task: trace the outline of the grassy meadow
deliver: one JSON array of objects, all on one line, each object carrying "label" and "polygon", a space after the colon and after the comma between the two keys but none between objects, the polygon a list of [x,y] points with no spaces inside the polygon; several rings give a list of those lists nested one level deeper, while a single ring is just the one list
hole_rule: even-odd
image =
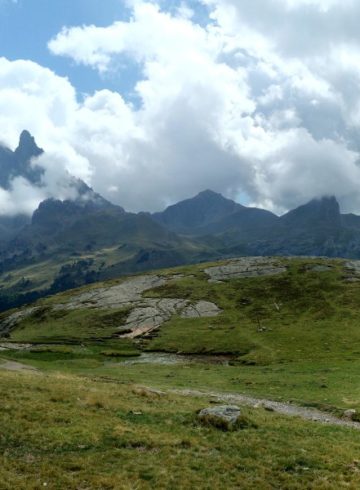
[{"label": "grassy meadow", "polygon": [[[12,372],[0,369],[0,386],[3,402],[0,408],[0,441],[1,445],[0,488],[9,489],[61,488],[78,489],[158,488],[331,489],[360,487],[360,432],[348,428],[326,426],[257,409],[243,408],[253,425],[232,434],[203,426],[196,420],[196,411],[209,405],[213,399],[170,394],[171,389],[195,389],[203,391],[240,393],[319,408],[339,416],[347,409],[360,410],[360,284],[341,260],[309,259],[278,259],[287,266],[287,272],[276,276],[234,279],[220,283],[209,283],[201,265],[163,271],[164,275],[183,274],[181,278],[144,294],[153,298],[184,298],[192,302],[204,300],[216,303],[223,311],[217,318],[173,318],[162,326],[152,339],[132,341],[114,337],[117,328],[129,312],[125,309],[105,310],[86,309],[54,311],[52,305],[69,300],[76,292],[71,291],[39,301],[41,308],[20,323],[4,341],[32,343],[31,349],[0,352],[0,362],[14,361],[37,368],[36,372]],[[158,352],[169,356],[169,362],[157,361]],[[140,386],[164,390],[162,395]]]}]

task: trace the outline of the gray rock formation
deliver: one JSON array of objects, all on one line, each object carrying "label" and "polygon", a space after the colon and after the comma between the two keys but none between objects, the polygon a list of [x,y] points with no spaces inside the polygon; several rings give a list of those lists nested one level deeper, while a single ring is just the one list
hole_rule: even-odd
[{"label": "gray rock formation", "polygon": [[213,303],[205,301],[200,301],[195,304],[186,306],[184,310],[182,311],[181,316],[183,318],[212,317],[218,316],[221,310]]},{"label": "gray rock formation", "polygon": [[228,279],[252,277],[277,275],[286,272],[286,267],[274,259],[266,257],[244,257],[242,258],[236,259],[229,261],[226,265],[211,267],[204,270],[204,271],[210,278],[210,282],[220,282]]},{"label": "gray rock formation", "polygon": [[4,319],[0,323],[0,332],[1,336],[6,336],[16,325],[39,309],[38,307],[29,307],[13,313]]},{"label": "gray rock formation", "polygon": [[134,338],[150,332],[158,328],[185,307],[188,302],[180,299],[145,299],[141,302],[137,303],[135,307],[131,312],[126,321],[126,324],[122,328],[131,332],[121,335],[126,338]]},{"label": "gray rock formation", "polygon": [[131,278],[117,285],[113,286],[93,289],[82,293],[73,297],[70,302],[60,304],[55,307],[59,309],[100,308],[120,308],[123,306],[127,306],[142,299],[142,294],[146,291],[161,286],[165,285],[167,281],[163,278],[156,275],[145,275]]},{"label": "gray rock formation", "polygon": [[345,263],[345,268],[344,266],[345,272],[345,280],[349,282],[359,282],[360,280],[360,260],[352,260],[354,261],[349,261]]},{"label": "gray rock formation", "polygon": [[230,431],[236,430],[241,427],[247,425],[246,420],[241,414],[240,408],[238,406],[228,405],[218,406],[202,409],[198,414],[198,418],[203,424],[215,427],[223,430]]},{"label": "gray rock formation", "polygon": [[360,260],[352,260],[354,261],[350,261],[346,262],[345,267],[349,270],[350,270],[355,273],[360,275]]},{"label": "gray rock formation", "polygon": [[[179,315],[184,318],[211,317],[217,316],[221,311],[215,304],[205,301],[200,301],[194,304],[185,299],[163,298],[143,298],[143,293],[157,287],[165,285],[170,281],[179,280],[184,276],[178,275],[163,277],[156,275],[145,275],[131,278],[119,284],[112,286],[92,289],[73,296],[70,301],[54,305],[52,310],[99,309],[111,309],[130,308],[131,310],[124,324],[118,327],[119,337],[128,338],[135,338],[149,333],[158,328],[175,315]],[[0,330],[2,334],[10,331],[23,319],[35,312],[37,307],[21,310],[11,315],[0,323]]]},{"label": "gray rock formation", "polygon": [[126,324],[121,329],[126,331],[131,330],[123,335],[123,337],[134,338],[150,332],[159,327],[173,316],[179,314],[183,318],[215,317],[222,311],[213,303],[201,301],[193,305],[188,300],[178,299],[145,299],[141,302],[137,303],[135,308],[131,312],[127,319]]}]

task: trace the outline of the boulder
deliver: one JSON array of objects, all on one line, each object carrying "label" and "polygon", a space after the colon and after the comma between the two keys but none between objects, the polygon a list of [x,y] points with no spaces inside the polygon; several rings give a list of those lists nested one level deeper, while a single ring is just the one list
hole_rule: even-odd
[{"label": "boulder", "polygon": [[211,426],[226,431],[233,431],[242,428],[248,427],[250,424],[247,418],[242,415],[239,406],[225,405],[223,406],[215,406],[203,409],[198,412],[198,418],[204,425]]}]

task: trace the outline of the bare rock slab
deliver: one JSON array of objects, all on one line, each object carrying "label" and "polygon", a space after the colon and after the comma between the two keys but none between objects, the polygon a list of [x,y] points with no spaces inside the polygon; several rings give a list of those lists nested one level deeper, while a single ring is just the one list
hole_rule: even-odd
[{"label": "bare rock slab", "polygon": [[125,338],[135,338],[150,332],[160,327],[163,323],[167,321],[180,310],[186,306],[187,302],[186,300],[176,299],[143,299],[140,303],[135,303],[134,308],[129,315],[123,328],[130,332],[121,336]]},{"label": "bare rock slab", "polygon": [[244,278],[276,275],[286,272],[286,267],[275,260],[267,257],[242,257],[244,258],[235,259],[230,261],[226,264],[221,266],[216,266],[205,269],[204,271],[210,278],[209,282],[216,283],[225,280],[237,278]]},{"label": "bare rock slab", "polygon": [[212,317],[219,315],[221,311],[214,303],[204,301],[200,301],[192,306],[187,300],[181,299],[155,299],[145,298],[140,302],[136,303],[134,308],[129,315],[124,326],[118,330],[127,330],[121,337],[126,338],[135,338],[149,333],[158,328],[164,323],[169,320],[175,315],[179,314],[183,318],[189,318]]},{"label": "bare rock slab", "polygon": [[221,312],[220,308],[215,304],[211,302],[205,301],[200,301],[193,305],[189,305],[182,311],[181,316],[183,318],[187,318],[214,317],[218,316]]},{"label": "bare rock slab", "polygon": [[[95,309],[114,309],[127,308],[131,310],[125,322],[117,328],[119,336],[125,338],[134,338],[149,334],[176,315],[186,318],[215,317],[222,312],[214,303],[206,301],[199,301],[194,304],[185,299],[163,298],[149,298],[143,297],[143,293],[152,289],[165,285],[170,281],[181,279],[183,275],[179,275],[164,277],[157,275],[146,275],[133,277],[123,281],[119,284],[95,288],[82,292],[71,297],[70,301],[53,305],[52,310],[60,310]],[[38,307],[32,307],[15,312],[0,323],[0,334],[6,334],[25,318],[37,311]]]},{"label": "bare rock slab", "polygon": [[348,282],[360,282],[360,260],[353,260],[351,261],[347,261],[345,264],[345,280]]},{"label": "bare rock slab", "polygon": [[90,290],[73,297],[71,301],[64,304],[58,305],[58,309],[98,308],[120,308],[141,300],[142,296],[144,292],[157,287],[162,286],[167,283],[165,279],[156,275],[145,275],[131,278],[117,285]]},{"label": "bare rock slab", "polygon": [[0,326],[0,335],[3,336],[7,334],[21,321],[27,318],[33,314],[39,307],[29,307],[13,313],[3,320],[1,321]]}]

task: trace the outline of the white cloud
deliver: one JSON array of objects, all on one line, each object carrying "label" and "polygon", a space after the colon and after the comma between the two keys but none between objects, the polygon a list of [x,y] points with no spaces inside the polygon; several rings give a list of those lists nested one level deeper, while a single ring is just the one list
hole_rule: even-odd
[{"label": "white cloud", "polygon": [[0,124],[2,139],[13,147],[21,129],[28,128],[47,151],[39,160],[46,169],[46,192],[51,195],[63,195],[62,177],[67,171],[83,179],[106,197],[132,210],[159,209],[166,203],[187,197],[205,188],[212,188],[230,196],[247,195],[253,204],[264,205],[280,212],[314,197],[331,193],[337,194],[347,209],[360,212],[360,201],[356,195],[360,180],[357,129],[360,122],[360,33],[355,22],[360,13],[360,4],[351,0],[215,0],[202,0],[209,8],[209,23],[201,26],[193,21],[195,14],[183,1],[171,15],[154,2],[133,1],[130,21],[116,22],[108,27],[84,26],[64,29],[49,42],[49,48],[54,55],[68,56],[75,62],[109,74],[129,60],[138,64],[142,75],[133,88],[139,101],[137,108],[125,101],[119,93],[103,90],[87,96],[80,103],[69,81],[34,63],[0,59]]},{"label": "white cloud", "polygon": [[0,215],[6,215],[10,216],[20,214],[31,214],[41,201],[48,197],[46,193],[43,189],[30,185],[28,181],[22,177],[18,177],[13,180],[11,190],[5,190],[0,187]]}]

